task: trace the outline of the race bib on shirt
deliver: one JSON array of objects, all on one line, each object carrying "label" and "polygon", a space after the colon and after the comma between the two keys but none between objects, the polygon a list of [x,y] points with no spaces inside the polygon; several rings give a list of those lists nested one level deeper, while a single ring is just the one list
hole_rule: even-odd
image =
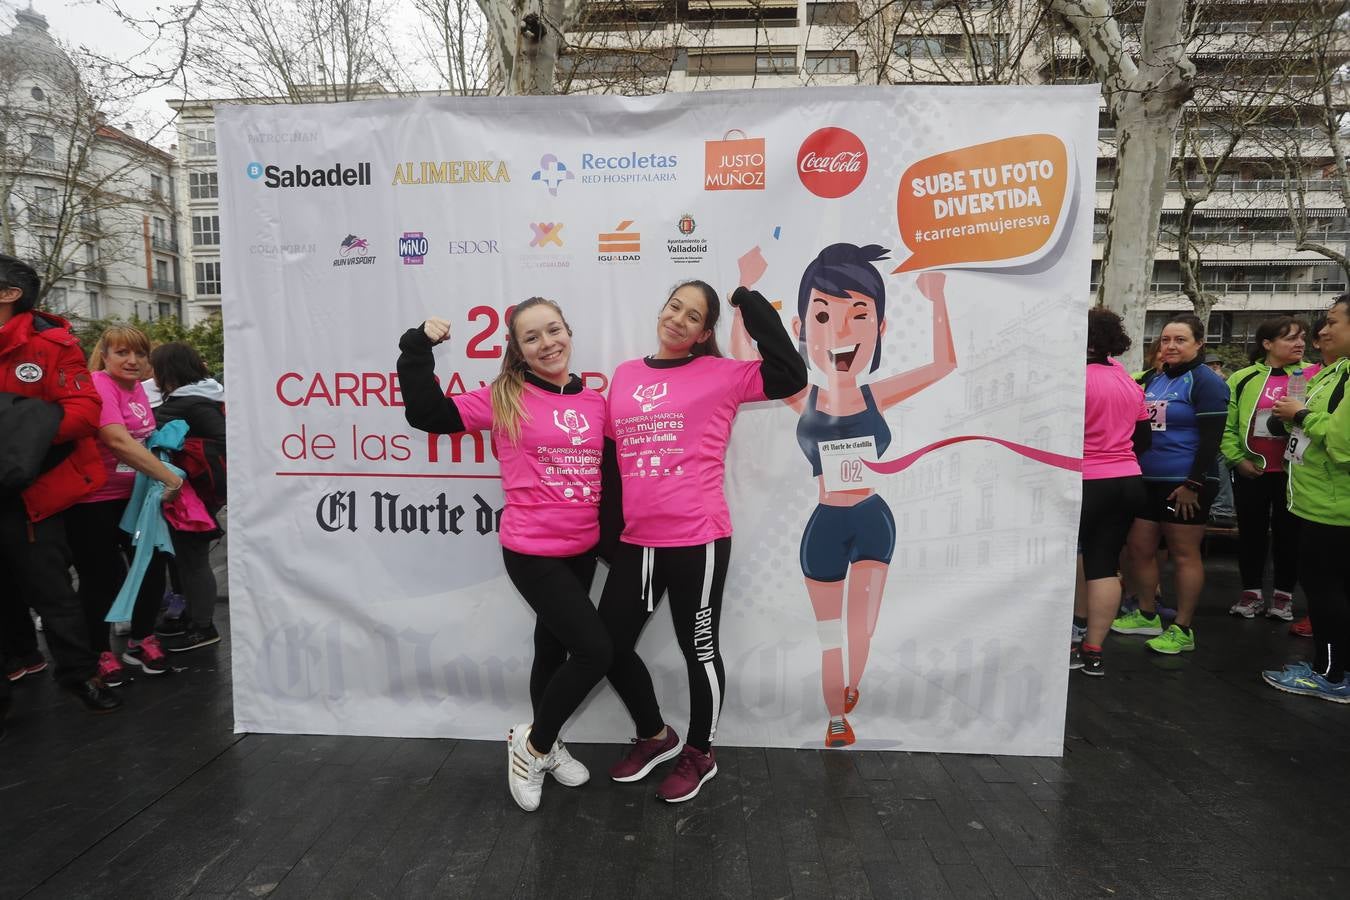
[{"label": "race bib on shirt", "polygon": [[1308,438],[1301,428],[1293,428],[1286,446],[1283,458],[1287,464],[1302,464],[1304,460],[1304,453],[1308,442]]},{"label": "race bib on shirt", "polygon": [[1252,436],[1259,438],[1281,438],[1285,435],[1278,435],[1273,433],[1270,428],[1270,421],[1273,414],[1273,409],[1258,410],[1253,417],[1252,422]]},{"label": "race bib on shirt", "polygon": [[875,488],[880,480],[878,474],[865,465],[863,461],[878,462],[875,436],[868,435],[859,437],[818,442],[818,446],[825,489],[829,491],[852,490]]},{"label": "race bib on shirt", "polygon": [[1150,426],[1153,431],[1166,431],[1166,416],[1168,400],[1147,400],[1146,405],[1149,418]]}]

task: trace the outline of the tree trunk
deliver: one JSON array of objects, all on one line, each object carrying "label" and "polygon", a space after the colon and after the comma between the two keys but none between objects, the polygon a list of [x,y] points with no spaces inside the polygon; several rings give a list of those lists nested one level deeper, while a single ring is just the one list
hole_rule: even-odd
[{"label": "tree trunk", "polygon": [[[1186,57],[1186,0],[1148,0],[1137,59],[1127,52],[1109,0],[1043,0],[1073,30],[1103,87],[1116,127],[1117,151],[1116,179],[1107,225],[1099,298],[1104,305],[1122,315],[1128,332],[1137,338],[1144,332],[1144,319],[1167,177],[1171,165],[1176,128],[1184,104],[1190,98],[1194,67]],[[1141,341],[1136,340],[1126,362],[1136,366],[1142,357]]]},{"label": "tree trunk", "polygon": [[575,19],[583,0],[477,0],[493,37],[501,79],[506,94],[553,94],[558,61],[564,45],[564,33]]}]

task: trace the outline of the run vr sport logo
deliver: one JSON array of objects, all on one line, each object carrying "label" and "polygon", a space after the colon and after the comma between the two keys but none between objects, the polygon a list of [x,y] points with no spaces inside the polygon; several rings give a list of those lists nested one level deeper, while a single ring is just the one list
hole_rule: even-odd
[{"label": "run vr sport logo", "polygon": [[308,168],[301,164],[283,167],[278,165],[264,164],[255,161],[247,164],[246,173],[251,180],[262,180],[264,187],[271,189],[371,186],[371,162],[360,162],[350,167],[339,162],[327,167]]}]

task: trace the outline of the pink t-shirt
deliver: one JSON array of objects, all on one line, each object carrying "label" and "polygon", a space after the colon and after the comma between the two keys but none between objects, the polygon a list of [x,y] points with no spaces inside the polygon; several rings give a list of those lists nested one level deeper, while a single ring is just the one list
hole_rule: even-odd
[{"label": "pink t-shirt", "polygon": [[[1248,427],[1247,442],[1250,449],[1264,457],[1266,463],[1264,471],[1278,472],[1283,470],[1283,457],[1287,441],[1287,436],[1270,436],[1268,423],[1275,403],[1287,393],[1289,376],[1282,371],[1278,374],[1272,373],[1266,379]],[[1305,368],[1304,379],[1310,379],[1311,375]]]},{"label": "pink t-shirt", "polygon": [[547,557],[565,557],[581,554],[596,546],[599,540],[600,471],[606,426],[606,404],[603,396],[590,388],[571,395],[551,392],[527,383],[522,394],[527,417],[522,421],[520,443],[512,444],[505,432],[493,428],[490,386],[452,397],[467,431],[491,430],[500,465],[505,501],[499,535],[502,546],[519,553]]},{"label": "pink t-shirt", "polygon": [[619,472],[622,478],[625,529],[620,539],[627,543],[649,547],[699,546],[733,533],[723,488],[726,446],[740,403],[766,399],[758,361],[744,361],[704,356],[670,367],[641,359],[625,362],[616,369],[609,390],[610,407],[609,436],[616,441]]},{"label": "pink t-shirt", "polygon": [[1136,423],[1149,418],[1142,389],[1116,360],[1110,359],[1106,364],[1090,363],[1086,365],[1086,396],[1084,418],[1083,480],[1090,480],[1136,476],[1142,473],[1133,449],[1132,438]]},{"label": "pink t-shirt", "polygon": [[[124,425],[134,439],[144,444],[154,431],[156,424],[145,389],[138,383],[130,390],[122,387],[105,371],[92,372],[93,383],[102,400],[100,427],[116,424]],[[101,439],[98,443],[99,453],[108,477],[105,485],[83,498],[82,503],[129,498],[132,493],[136,472],[133,468],[119,461]]]}]

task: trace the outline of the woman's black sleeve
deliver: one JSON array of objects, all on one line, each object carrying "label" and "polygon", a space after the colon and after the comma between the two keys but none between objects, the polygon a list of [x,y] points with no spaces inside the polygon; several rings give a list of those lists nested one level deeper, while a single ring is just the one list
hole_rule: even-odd
[{"label": "woman's black sleeve", "polygon": [[617,447],[615,441],[605,438],[601,469],[601,497],[599,513],[600,537],[597,553],[602,560],[611,563],[625,524],[622,505],[622,481],[617,460]]},{"label": "woman's black sleeve", "polygon": [[1197,415],[1197,420],[1200,437],[1200,443],[1195,455],[1189,479],[1201,484],[1215,465],[1226,422],[1226,416],[1218,414]]},{"label": "woman's black sleeve", "polygon": [[1151,447],[1152,439],[1152,426],[1149,419],[1137,420],[1132,437],[1132,448],[1136,458],[1142,456]]},{"label": "woman's black sleeve", "polygon": [[807,370],[805,362],[782,323],[777,312],[762,294],[739,286],[730,298],[731,304],[741,310],[747,332],[756,343],[762,359],[760,365],[765,395],[770,399],[783,399],[799,393],[807,385]]},{"label": "woman's black sleeve", "polygon": [[434,376],[435,361],[432,351],[434,346],[420,326],[405,331],[399,342],[400,355],[396,366],[404,405],[405,420],[414,428],[436,434],[454,434],[465,430],[463,421],[453,400],[445,396]]}]

